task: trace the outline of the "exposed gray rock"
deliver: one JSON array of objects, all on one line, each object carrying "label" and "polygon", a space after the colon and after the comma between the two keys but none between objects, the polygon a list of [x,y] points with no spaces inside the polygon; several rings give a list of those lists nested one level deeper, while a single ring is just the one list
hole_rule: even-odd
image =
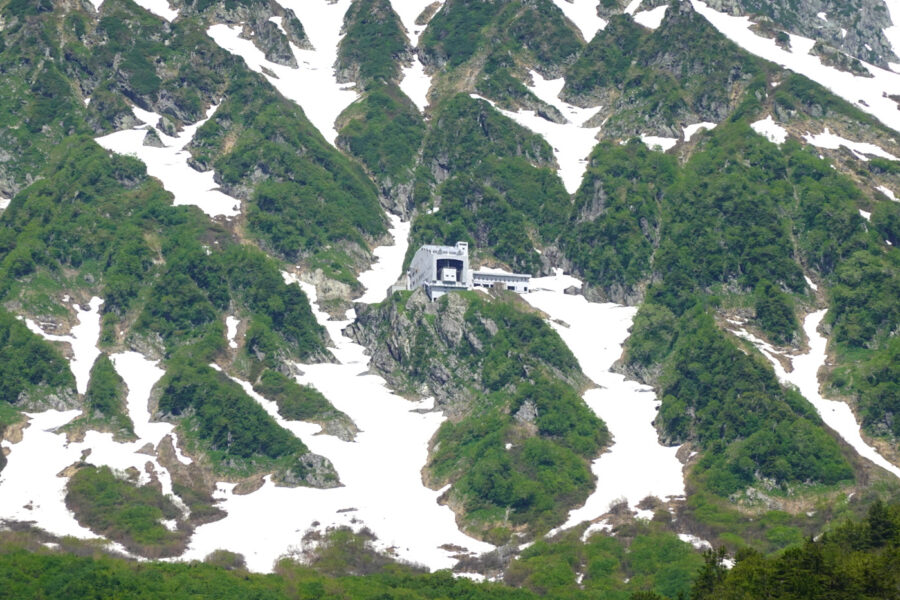
[{"label": "exposed gray rock", "polygon": [[529,399],[522,403],[522,404],[516,412],[514,416],[516,421],[522,424],[531,424],[535,423],[538,417],[538,409],[535,403]]},{"label": "exposed gray rock", "polygon": [[[303,26],[292,9],[286,8],[274,0],[251,0],[230,3],[214,2],[198,11],[195,0],[171,0],[173,4],[185,15],[202,14],[212,22],[244,26],[243,35],[266,54],[267,59],[276,63],[296,67],[296,62],[290,49],[289,43],[303,49],[313,48],[305,33]],[[280,18],[281,29],[270,19]]]},{"label": "exposed gray rock", "polygon": [[42,383],[27,391],[22,391],[18,396],[15,406],[21,410],[32,411],[42,411],[50,409],[62,411],[81,408],[82,403],[75,389],[69,388],[52,388]]},{"label": "exposed gray rock", "polygon": [[[437,405],[451,415],[461,414],[473,398],[473,392],[480,382],[480,375],[459,359],[459,347],[464,344],[474,348],[471,338],[476,337],[465,321],[464,315],[468,304],[459,294],[448,294],[441,303],[431,303],[420,288],[409,297],[404,310],[392,303],[380,310],[371,308],[367,305],[357,305],[357,320],[346,329],[344,333],[373,352],[370,367],[384,377],[392,388],[434,395]],[[440,360],[430,361],[423,354],[440,355]],[[415,365],[426,364],[420,372]],[[421,379],[424,389],[417,389]]]},{"label": "exposed gray rock", "polygon": [[165,147],[165,145],[160,138],[158,133],[155,128],[150,127],[152,128],[148,129],[143,141],[143,145],[152,147],[161,148]]},{"label": "exposed gray rock", "polygon": [[275,23],[267,19],[244,23],[241,37],[252,41],[255,46],[263,52],[267,60],[274,63],[294,68],[298,66],[294,55],[287,37]]},{"label": "exposed gray rock", "polygon": [[[788,32],[801,35],[822,42],[858,59],[886,68],[889,62],[897,62],[890,43],[884,35],[883,30],[892,25],[884,0],[804,0],[800,2],[785,2],[781,0],[708,0],[707,4],[716,10],[734,15],[763,15]],[[819,17],[820,12],[825,14],[825,20]]]},{"label": "exposed gray rock", "polygon": [[276,477],[277,482],[281,485],[292,487],[305,486],[319,488],[332,488],[341,486],[338,475],[330,461],[325,457],[311,453],[307,453],[298,458],[297,468],[280,473]]}]

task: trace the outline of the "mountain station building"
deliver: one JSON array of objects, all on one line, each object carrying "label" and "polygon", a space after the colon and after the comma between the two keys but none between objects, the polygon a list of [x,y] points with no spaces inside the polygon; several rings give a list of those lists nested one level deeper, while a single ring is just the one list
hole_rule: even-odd
[{"label": "mountain station building", "polygon": [[479,288],[492,288],[497,287],[519,293],[529,292],[530,275],[496,271],[472,271],[469,267],[468,246],[467,242],[457,242],[455,246],[424,245],[417,251],[410,264],[407,274],[407,289],[412,291],[422,286],[431,301],[449,292]]}]

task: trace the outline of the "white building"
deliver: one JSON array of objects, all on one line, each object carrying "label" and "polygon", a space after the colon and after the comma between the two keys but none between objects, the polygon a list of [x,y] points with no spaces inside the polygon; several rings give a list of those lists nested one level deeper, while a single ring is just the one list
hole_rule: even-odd
[{"label": "white building", "polygon": [[431,301],[451,291],[469,290],[476,287],[489,288],[501,286],[505,289],[521,293],[529,291],[530,275],[509,273],[494,271],[473,271],[469,269],[468,244],[464,242],[457,242],[455,246],[424,245],[416,253],[407,272],[407,289],[413,290],[423,286]]}]

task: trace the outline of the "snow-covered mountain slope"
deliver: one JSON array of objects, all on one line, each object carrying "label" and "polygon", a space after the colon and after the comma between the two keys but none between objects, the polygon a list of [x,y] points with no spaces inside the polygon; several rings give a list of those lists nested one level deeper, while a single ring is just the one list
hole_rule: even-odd
[{"label": "snow-covered mountain slope", "polygon": [[[95,510],[72,501],[72,489],[91,468],[106,466],[130,494],[174,503],[180,515],[153,521],[184,542],[165,557],[199,561],[222,549],[242,555],[250,571],[272,572],[278,559],[345,527],[372,537],[375,549],[403,561],[538,588],[533,570],[558,543],[585,557],[607,543],[614,590],[638,591],[627,545],[651,539],[674,556],[705,540],[775,552],[829,527],[828,519],[864,512],[875,499],[900,497],[897,331],[900,326],[900,142],[900,79],[887,46],[897,35],[895,1],[876,15],[872,0],[860,0],[857,21],[828,0],[794,11],[803,21],[749,12],[740,0],[628,1],[325,0],[158,1],[107,0],[84,4],[1,3],[0,188],[0,356],[0,529],[29,521],[52,536],[91,540],[137,557],[132,534],[98,524]],[[531,273],[530,292],[482,291],[430,304],[406,291],[388,296],[419,244],[468,242],[473,267]],[[600,575],[577,559],[569,592],[598,592]],[[686,593],[697,564],[687,561],[668,591]],[[430,346],[408,329],[413,322],[436,341]]]}]

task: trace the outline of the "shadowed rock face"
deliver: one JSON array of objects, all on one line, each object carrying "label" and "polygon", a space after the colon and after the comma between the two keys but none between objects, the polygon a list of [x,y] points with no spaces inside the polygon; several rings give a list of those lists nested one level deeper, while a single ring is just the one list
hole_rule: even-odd
[{"label": "shadowed rock face", "polygon": [[[749,15],[753,20],[757,16],[765,16],[789,33],[797,34],[820,41],[854,57],[887,69],[888,62],[898,60],[882,30],[891,25],[890,17],[883,0],[805,0],[801,2],[785,2],[777,0],[708,0],[707,4],[716,10],[734,15]],[[823,12],[826,19],[818,17]]]}]

